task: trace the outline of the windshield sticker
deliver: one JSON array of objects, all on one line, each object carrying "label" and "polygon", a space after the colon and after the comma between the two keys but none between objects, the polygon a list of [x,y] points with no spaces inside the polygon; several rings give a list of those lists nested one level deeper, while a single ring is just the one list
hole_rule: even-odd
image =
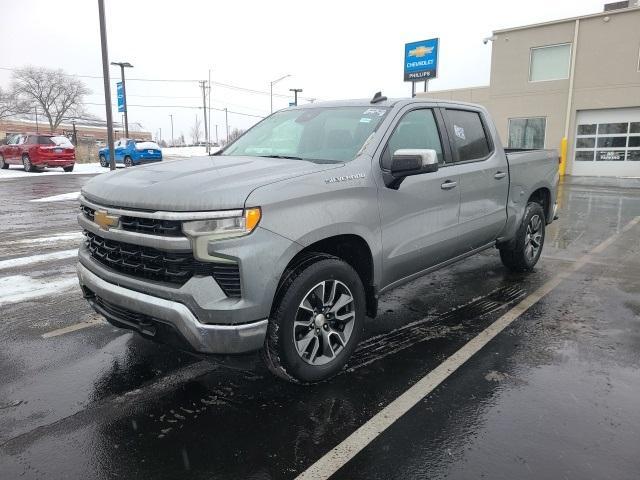
[{"label": "windshield sticker", "polygon": [[466,140],[464,128],[454,124],[454,131],[455,135],[461,139]]},{"label": "windshield sticker", "polygon": [[369,108],[363,112],[363,115],[376,115],[380,117],[384,116],[386,112],[387,111],[383,109]]},{"label": "windshield sticker", "polygon": [[362,117],[359,122],[362,123],[370,123],[372,119],[368,117]]}]

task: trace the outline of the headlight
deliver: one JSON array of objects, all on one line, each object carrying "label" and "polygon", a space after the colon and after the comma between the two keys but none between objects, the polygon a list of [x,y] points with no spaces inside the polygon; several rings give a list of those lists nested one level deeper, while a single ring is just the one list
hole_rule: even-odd
[{"label": "headlight", "polygon": [[214,240],[219,240],[247,235],[253,231],[260,221],[261,216],[261,212],[260,208],[250,208],[243,211],[241,215],[232,216],[213,219],[184,222],[182,227],[185,234],[191,237],[206,237],[207,241]]}]

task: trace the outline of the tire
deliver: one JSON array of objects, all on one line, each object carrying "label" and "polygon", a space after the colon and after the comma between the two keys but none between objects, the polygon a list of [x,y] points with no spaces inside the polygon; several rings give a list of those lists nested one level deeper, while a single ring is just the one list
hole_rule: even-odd
[{"label": "tire", "polygon": [[124,159],[124,163],[125,167],[132,167],[133,165],[133,163],[131,157],[127,156]]},{"label": "tire", "polygon": [[25,172],[34,172],[35,170],[28,155],[23,155],[22,160]]},{"label": "tire", "polygon": [[107,161],[105,156],[104,155],[100,155],[99,158],[100,166],[105,168],[109,166],[108,162]]},{"label": "tire", "polygon": [[540,204],[533,202],[529,202],[526,207],[524,216],[516,234],[514,241],[500,248],[500,254],[503,265],[512,271],[519,272],[531,271],[538,261],[543,248],[545,236],[545,228],[546,224],[544,211]]},{"label": "tire", "polygon": [[71,166],[63,167],[64,172],[72,172],[74,169],[74,165],[69,165]]},{"label": "tire", "polygon": [[9,164],[5,162],[4,157],[3,155],[0,155],[0,169],[7,169],[9,168]]},{"label": "tire", "polygon": [[[358,343],[363,329],[366,309],[365,292],[359,276],[351,266],[338,258],[327,255],[319,255],[307,259],[292,270],[286,272],[277,293],[268,327],[262,358],[272,373],[286,380],[297,383],[308,384],[327,380],[341,371]],[[318,300],[324,290],[323,301]]]}]

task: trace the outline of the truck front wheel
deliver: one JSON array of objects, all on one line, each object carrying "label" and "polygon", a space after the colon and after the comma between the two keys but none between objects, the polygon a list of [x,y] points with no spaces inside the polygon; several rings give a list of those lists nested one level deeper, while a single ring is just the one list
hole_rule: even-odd
[{"label": "truck front wheel", "polygon": [[25,172],[34,172],[35,170],[28,155],[24,154],[22,158],[22,161]]},{"label": "truck front wheel", "polygon": [[270,319],[263,352],[264,361],[273,373],[287,380],[300,383],[313,383],[325,380],[337,374],[344,366],[357,345],[363,329],[365,314],[365,294],[361,279],[352,267],[337,257],[322,255],[311,262],[307,261],[286,273],[277,295],[277,299]]},{"label": "truck front wheel", "polygon": [[500,254],[502,262],[509,270],[520,272],[531,271],[538,261],[540,257],[544,243],[545,235],[545,215],[543,209],[539,203],[531,202],[526,205],[525,213],[520,226],[517,231],[515,239],[507,245],[500,247]]}]

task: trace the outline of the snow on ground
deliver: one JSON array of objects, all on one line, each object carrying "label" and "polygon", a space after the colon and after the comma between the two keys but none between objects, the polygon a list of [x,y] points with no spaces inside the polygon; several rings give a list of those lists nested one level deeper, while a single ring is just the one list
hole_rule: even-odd
[{"label": "snow on ground", "polygon": [[97,163],[75,164],[74,172],[65,172],[60,168],[47,168],[42,172],[37,172],[29,173],[25,172],[22,166],[14,165],[10,165],[8,169],[0,169],[0,181],[23,177],[28,177],[37,178],[38,176],[51,175],[71,175],[94,174],[108,172],[110,169],[102,167]]},{"label": "snow on ground", "polygon": [[74,249],[71,249],[44,254],[34,255],[26,257],[21,257],[0,261],[0,270],[25,266],[31,264],[70,258],[76,257],[78,253],[78,248]]},{"label": "snow on ground", "polygon": [[17,275],[0,278],[0,306],[7,304],[19,302],[35,298],[51,295],[60,291],[78,287],[78,280],[76,276],[70,276],[54,278],[34,279],[25,275]]},{"label": "snow on ground", "polygon": [[65,233],[55,234],[50,236],[30,238],[23,239],[4,242],[3,241],[3,245],[19,245],[46,244],[69,241],[75,240],[79,240],[83,238],[83,232],[67,232]]},{"label": "snow on ground", "polygon": [[[49,175],[70,175],[97,174],[109,172],[109,168],[101,167],[99,163],[76,163],[73,172],[66,173],[60,168],[47,168],[40,172],[26,173],[21,165],[10,165],[8,169],[0,169],[0,181],[16,178],[26,177],[30,177],[34,178],[38,176]],[[162,149],[164,159],[173,160],[180,158],[184,158],[202,156],[206,156],[206,147],[168,147]],[[214,153],[218,151],[220,147],[212,147],[211,151]],[[124,168],[124,165],[117,165],[117,168]],[[55,201],[53,200],[42,200],[45,201]]]},{"label": "snow on ground", "polygon": [[35,199],[30,200],[30,202],[54,202],[61,201],[74,200],[78,199],[80,195],[79,191],[73,192],[51,196]]},{"label": "snow on ground", "polygon": [[[206,156],[206,147],[202,146],[193,146],[191,147],[167,147],[162,149],[163,157],[187,157],[202,156]],[[221,149],[218,147],[211,147],[212,154],[216,152]]]}]

